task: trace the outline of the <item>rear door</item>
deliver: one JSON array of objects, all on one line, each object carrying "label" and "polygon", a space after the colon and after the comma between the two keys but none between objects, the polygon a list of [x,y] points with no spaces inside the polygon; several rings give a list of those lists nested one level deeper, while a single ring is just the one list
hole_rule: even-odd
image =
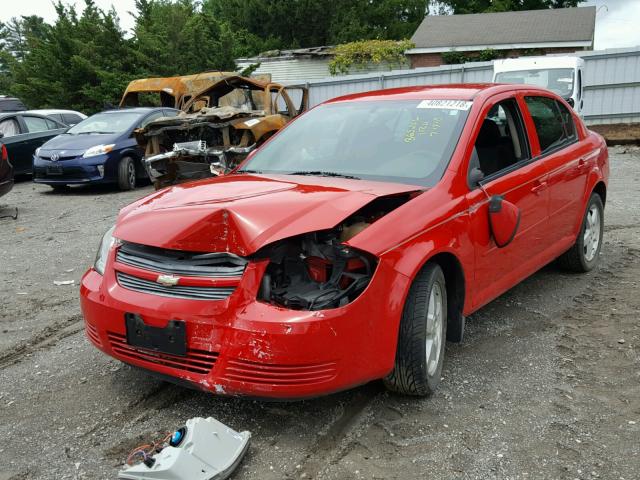
[{"label": "rear door", "polygon": [[4,144],[7,150],[9,160],[15,168],[14,158],[18,154],[19,150],[21,133],[20,124],[14,115],[13,116],[5,117],[0,120],[0,132],[3,135],[0,139],[0,143]]},{"label": "rear door", "polygon": [[[529,126],[525,124],[520,99],[510,95],[501,95],[491,100],[484,108],[476,129],[474,148],[469,161],[469,169],[478,168],[486,175],[479,185],[469,185],[471,190],[467,197],[471,224],[471,235],[474,243],[476,259],[475,279],[472,292],[474,308],[479,308],[508,289],[538,268],[538,258],[544,248],[548,206],[547,169],[544,163],[533,158],[528,135]],[[488,215],[488,198],[494,195],[501,195],[520,209],[521,215],[519,226],[513,241],[503,248],[498,248],[490,234]]]},{"label": "rear door", "polygon": [[587,173],[595,162],[600,150],[591,153],[589,146],[580,140],[572,114],[569,109],[552,97],[541,95],[526,95],[524,99],[527,110],[535,127],[535,134],[538,143],[536,155],[549,166],[549,222],[548,235],[550,248],[560,242],[566,243],[575,238],[575,228],[578,219],[582,218],[583,199],[587,180]]},{"label": "rear door", "polygon": [[31,158],[29,152],[27,129],[19,114],[12,118],[18,126],[18,133],[6,139],[6,144],[10,160],[14,168],[14,174],[20,174],[29,173],[32,168]]}]

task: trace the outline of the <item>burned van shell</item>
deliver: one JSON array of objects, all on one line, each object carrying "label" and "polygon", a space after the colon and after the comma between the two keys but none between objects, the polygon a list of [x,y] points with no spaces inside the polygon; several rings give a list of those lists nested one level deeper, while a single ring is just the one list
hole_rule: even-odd
[{"label": "burned van shell", "polygon": [[[282,85],[233,75],[223,79],[200,92],[184,105],[180,114],[176,117],[160,119],[135,132],[138,142],[145,150],[145,166],[157,189],[170,185],[223,174],[233,169],[243,161],[247,155],[307,108],[307,89],[299,87],[286,87]],[[296,107],[291,97],[294,90],[299,102]]]}]

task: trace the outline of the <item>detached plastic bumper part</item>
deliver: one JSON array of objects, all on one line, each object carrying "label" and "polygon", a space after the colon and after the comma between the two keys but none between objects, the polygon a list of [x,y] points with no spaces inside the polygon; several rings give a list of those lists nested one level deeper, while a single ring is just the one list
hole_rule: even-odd
[{"label": "detached plastic bumper part", "polygon": [[228,478],[238,466],[247,451],[251,435],[249,431],[237,432],[211,417],[206,419],[198,417],[186,421],[186,426],[178,430],[171,439],[170,445],[152,457],[154,461],[150,467],[143,463],[127,467],[119,472],[118,478],[132,480],[222,480]]}]

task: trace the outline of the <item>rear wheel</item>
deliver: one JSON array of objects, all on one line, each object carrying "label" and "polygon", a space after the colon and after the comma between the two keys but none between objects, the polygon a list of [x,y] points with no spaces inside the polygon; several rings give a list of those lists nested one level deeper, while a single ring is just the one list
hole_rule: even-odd
[{"label": "rear wheel", "polygon": [[130,157],[123,157],[120,161],[118,168],[118,187],[122,190],[131,190],[135,188],[136,182],[136,170],[134,160]]},{"label": "rear wheel", "polygon": [[580,273],[587,272],[594,268],[598,261],[602,242],[604,226],[604,210],[601,198],[597,193],[593,193],[590,198],[583,220],[580,232],[573,246],[566,252],[557,259],[561,267],[567,270]]},{"label": "rear wheel", "polygon": [[446,337],[447,315],[447,298],[445,278],[441,268],[435,264],[427,264],[417,276],[411,287],[406,301],[401,319],[394,371],[383,381],[390,390],[409,395],[426,396],[433,393],[440,381],[443,364]]}]

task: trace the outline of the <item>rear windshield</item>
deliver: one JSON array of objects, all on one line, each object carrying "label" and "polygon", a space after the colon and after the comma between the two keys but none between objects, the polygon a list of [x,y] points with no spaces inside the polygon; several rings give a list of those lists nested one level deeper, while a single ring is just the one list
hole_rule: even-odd
[{"label": "rear windshield", "polygon": [[298,172],[327,172],[367,179],[431,186],[438,182],[448,165],[467,117],[471,102],[455,100],[407,100],[403,101],[361,101],[321,105],[305,114],[292,123],[256,153],[242,169],[267,173],[294,174]]},{"label": "rear windshield", "polygon": [[141,117],[141,113],[122,111],[124,112],[102,113],[96,114],[82,121],[67,131],[68,134],[76,135],[81,134],[101,133],[106,134],[123,132],[134,126]]}]

